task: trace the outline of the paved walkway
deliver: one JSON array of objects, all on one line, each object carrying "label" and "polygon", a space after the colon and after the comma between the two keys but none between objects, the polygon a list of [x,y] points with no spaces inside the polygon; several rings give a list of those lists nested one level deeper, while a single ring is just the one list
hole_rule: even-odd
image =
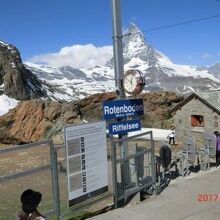
[{"label": "paved walkway", "polygon": [[[198,173],[191,173],[190,176],[184,178],[180,177],[176,179],[171,181],[168,187],[158,196],[152,197],[144,201],[137,205],[127,206],[123,208],[117,209],[94,217],[89,219],[98,220],[220,220],[220,169],[212,168],[211,170],[206,172],[202,171]],[[203,201],[199,201],[198,202],[200,193]],[[206,201],[203,200],[209,199]]]}]

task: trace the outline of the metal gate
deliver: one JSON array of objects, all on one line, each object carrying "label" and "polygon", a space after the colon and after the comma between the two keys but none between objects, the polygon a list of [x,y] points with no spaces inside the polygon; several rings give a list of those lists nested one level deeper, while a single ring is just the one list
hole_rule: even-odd
[{"label": "metal gate", "polygon": [[125,137],[121,139],[111,138],[112,146],[112,163],[113,185],[113,189],[115,209],[116,207],[117,209],[119,201],[124,201],[124,204],[128,198],[132,195],[145,189],[155,187],[156,179],[155,153],[152,131],[147,132],[143,133],[130,137]]},{"label": "metal gate", "polygon": [[52,216],[58,219],[60,215],[59,194],[58,180],[57,169],[57,163],[56,152],[52,140],[47,140],[34,143],[14,146],[8,147],[0,148],[0,220],[6,219],[8,220],[17,218],[15,217],[21,209],[20,198],[21,193],[25,190],[29,188],[42,192],[42,201],[39,207],[40,212],[41,212],[47,216]]}]

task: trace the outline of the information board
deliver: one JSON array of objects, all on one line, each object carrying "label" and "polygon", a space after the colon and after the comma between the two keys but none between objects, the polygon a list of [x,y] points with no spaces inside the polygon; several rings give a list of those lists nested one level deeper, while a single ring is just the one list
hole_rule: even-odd
[{"label": "information board", "polygon": [[65,142],[66,152],[67,170],[68,186],[69,206],[71,206],[81,202],[87,199],[95,196],[108,190],[108,182],[107,153],[106,130],[106,124],[104,120],[99,122],[82,124],[73,126],[69,126],[65,127]]}]

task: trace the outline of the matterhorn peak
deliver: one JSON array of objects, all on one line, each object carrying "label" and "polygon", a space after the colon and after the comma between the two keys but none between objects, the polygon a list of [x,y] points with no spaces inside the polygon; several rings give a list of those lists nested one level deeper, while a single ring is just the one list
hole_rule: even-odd
[{"label": "matterhorn peak", "polygon": [[130,33],[137,32],[142,32],[140,30],[135,23],[131,22],[128,27],[128,32],[132,32]]},{"label": "matterhorn peak", "polygon": [[138,44],[139,47],[145,45],[146,45],[145,39],[143,34],[137,26],[132,22],[133,23],[130,23],[127,30],[125,31],[123,40],[124,42],[124,47],[129,46],[126,44],[130,44],[133,43]]},{"label": "matterhorn peak", "polygon": [[137,26],[137,25],[133,23],[129,23],[131,24],[128,27],[127,32],[124,33],[123,41],[124,45],[123,51],[124,53],[124,62],[125,64],[129,62],[134,58],[136,59],[137,58],[141,60],[146,62],[151,65],[156,62],[156,57],[160,56],[156,53],[156,51],[147,44],[145,40],[144,35]]}]

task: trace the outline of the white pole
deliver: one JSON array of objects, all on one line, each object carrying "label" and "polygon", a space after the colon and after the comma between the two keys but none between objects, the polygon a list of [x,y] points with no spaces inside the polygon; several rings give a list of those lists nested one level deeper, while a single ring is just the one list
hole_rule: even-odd
[{"label": "white pole", "polygon": [[[118,99],[123,99],[125,96],[125,94],[123,86],[124,64],[123,59],[123,54],[122,37],[123,39],[121,28],[120,4],[120,0],[112,0],[112,15],[113,35],[113,49],[114,61],[115,81],[115,85],[117,89],[116,91],[118,94]],[[125,187],[129,185],[130,181],[129,168],[129,163],[128,161],[121,164],[121,178],[123,183]],[[126,158],[128,155],[128,148],[127,143],[123,142],[119,144],[120,146],[120,150],[121,158]],[[121,138],[127,135],[119,135],[119,139]]]},{"label": "white pole", "polygon": [[123,59],[123,55],[122,36],[121,25],[120,6],[120,0],[112,0],[112,14],[113,37],[113,47],[114,61],[115,81],[115,85],[117,89],[118,94],[118,98],[121,99],[125,97],[123,85],[124,64]]}]

